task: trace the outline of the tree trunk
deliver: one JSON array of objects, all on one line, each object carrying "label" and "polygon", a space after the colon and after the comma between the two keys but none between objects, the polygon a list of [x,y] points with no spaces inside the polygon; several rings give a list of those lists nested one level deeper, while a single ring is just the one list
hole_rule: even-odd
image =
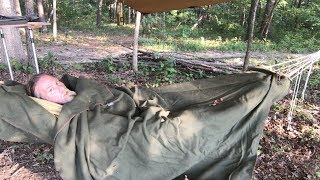
[{"label": "tree trunk", "polygon": [[139,31],[141,19],[141,13],[137,11],[136,12],[136,17],[135,28],[134,37],[133,54],[133,59],[132,66],[134,71],[137,72],[138,72],[138,45]]},{"label": "tree trunk", "polygon": [[102,12],[103,0],[98,0],[98,5],[97,14],[96,21],[96,25],[98,28],[101,24]]},{"label": "tree trunk", "polygon": [[247,49],[246,54],[244,60],[243,71],[246,71],[248,69],[250,54],[251,47],[253,39],[254,26],[255,22],[257,6],[258,6],[258,1],[260,0],[251,0],[251,4],[249,16],[248,22],[247,37]]},{"label": "tree trunk", "polygon": [[276,6],[279,1],[280,0],[267,0],[267,3],[265,9],[263,20],[261,24],[260,30],[259,33],[262,39],[263,38],[267,38],[267,34],[268,35],[272,20]]},{"label": "tree trunk", "polygon": [[[30,32],[27,27],[26,29],[25,27],[26,34],[26,38],[27,54],[29,64],[35,65],[33,59],[34,59],[33,54],[32,48],[32,44],[30,40],[31,39],[30,36],[31,38]],[[34,15],[34,4],[33,0],[25,0],[25,4],[26,16]]]},{"label": "tree trunk", "polygon": [[239,24],[242,26],[244,26],[246,17],[246,10],[245,6],[242,8],[241,9],[240,17]]},{"label": "tree trunk", "polygon": [[120,1],[119,3],[118,1],[116,9],[117,11],[117,25],[119,26],[124,25],[124,21],[123,10],[123,5]]},{"label": "tree trunk", "polygon": [[[22,16],[20,2],[19,0],[13,0],[14,8],[17,16]],[[21,28],[19,30],[21,34],[25,34],[25,29]]]},{"label": "tree trunk", "polygon": [[200,24],[204,17],[204,15],[200,15],[200,16],[197,21],[191,28],[191,30],[194,30],[196,28],[198,28],[196,27]]},{"label": "tree trunk", "polygon": [[57,1],[55,0],[53,0],[53,5],[52,9],[53,13],[53,37],[54,41],[57,41],[57,16],[56,12],[57,8],[56,9]]},{"label": "tree trunk", "polygon": [[298,0],[297,7],[298,8],[300,8],[302,4],[303,0]]},{"label": "tree trunk", "polygon": [[26,15],[34,15],[35,14],[34,11],[34,4],[33,0],[25,0],[25,5]]},{"label": "tree trunk", "polygon": [[[9,57],[25,63],[27,61],[25,52],[24,52],[21,38],[20,34],[16,28],[11,28],[5,27],[7,28],[2,28],[3,30],[4,35],[6,43],[7,50]],[[14,16],[17,14],[14,10],[13,1],[11,0],[1,0],[0,3],[0,14],[6,16]],[[3,48],[2,46],[1,51],[2,57],[0,62],[4,63],[6,62],[4,57]]]},{"label": "tree trunk", "polygon": [[260,0],[258,1],[258,5],[256,15],[256,21],[261,20],[261,16],[263,15],[261,15],[263,10],[262,9],[262,5]]},{"label": "tree trunk", "polygon": [[52,10],[52,1],[50,0],[43,0],[44,13],[45,15],[46,22],[50,22],[50,20],[48,20],[52,17],[50,15],[52,14],[50,13]]},{"label": "tree trunk", "polygon": [[128,6],[128,24],[131,24],[131,12],[132,14],[131,10],[132,11],[130,6],[129,8]]},{"label": "tree trunk", "polygon": [[20,4],[20,1],[18,0],[13,0],[14,8],[17,16],[22,16]]},{"label": "tree trunk", "polygon": [[[37,0],[37,5],[38,15],[40,19],[40,21],[45,23],[46,21],[45,17],[43,4],[43,0]],[[42,34],[43,33],[47,33],[48,29],[47,30],[47,26],[43,26],[41,29]]]},{"label": "tree trunk", "polygon": [[110,0],[109,11],[110,20],[111,22],[115,22],[116,14],[116,6],[117,0]]}]

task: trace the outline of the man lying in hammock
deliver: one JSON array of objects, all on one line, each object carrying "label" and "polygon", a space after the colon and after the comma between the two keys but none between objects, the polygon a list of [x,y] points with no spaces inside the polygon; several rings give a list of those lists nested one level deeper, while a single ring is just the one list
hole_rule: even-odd
[{"label": "man lying in hammock", "polygon": [[14,85],[4,84],[0,89],[0,138],[8,141],[31,142],[44,142],[52,144],[55,152],[54,156],[55,166],[63,179],[169,179],[182,179],[186,176],[190,179],[251,179],[252,173],[256,158],[259,141],[263,131],[264,123],[272,103],[284,97],[289,91],[290,80],[284,77],[278,78],[273,72],[252,72],[221,76],[155,88],[134,87],[134,89],[122,88],[117,89],[106,87],[94,81],[80,77],[78,78],[66,75],[61,78],[61,83],[51,76],[43,75],[28,86],[33,90],[35,96],[63,104],[61,113],[56,117],[33,101],[26,93],[24,86],[18,84]]},{"label": "man lying in hammock", "polygon": [[54,77],[50,75],[46,74],[37,74],[32,77],[29,81],[27,85],[27,90],[29,91],[30,95],[39,98],[52,102],[60,104],[64,104],[73,100],[73,99],[76,94],[75,92],[68,89],[61,81]]}]

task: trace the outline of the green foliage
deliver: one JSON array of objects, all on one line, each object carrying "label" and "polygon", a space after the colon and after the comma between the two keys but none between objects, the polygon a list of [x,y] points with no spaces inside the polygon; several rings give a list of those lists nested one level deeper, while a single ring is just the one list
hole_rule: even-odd
[{"label": "green foliage", "polygon": [[203,70],[199,69],[194,71],[189,71],[183,72],[181,73],[187,81],[190,81],[196,79],[200,79],[208,77],[208,75]]},{"label": "green foliage", "polygon": [[46,145],[42,145],[37,149],[36,149],[32,152],[33,154],[36,159],[37,160],[44,164],[50,162],[48,161],[53,161],[54,157],[52,153],[51,151],[50,153],[50,147],[49,149]]},{"label": "green foliage", "polygon": [[80,71],[84,71],[86,69],[84,65],[82,64],[74,64],[73,63],[72,68]]},{"label": "green foliage", "polygon": [[114,85],[116,85],[120,86],[122,83],[122,79],[120,77],[113,75],[109,75],[111,76],[107,76],[106,79],[107,81]]},{"label": "green foliage", "polygon": [[176,79],[177,73],[176,66],[174,60],[169,60],[171,61],[162,61],[160,62],[158,67],[157,68],[153,68],[152,71],[157,73],[159,78],[157,80],[161,82],[167,82],[171,83],[175,82],[175,77]]},{"label": "green foliage", "polygon": [[80,2],[76,2],[72,3],[72,1],[58,1],[57,10],[57,14],[59,14],[59,22],[60,20],[62,26],[77,26],[80,21],[82,21],[86,23],[91,22],[93,22],[91,18],[88,22],[88,18],[93,17],[95,16],[97,6],[95,1],[90,1],[80,0]]},{"label": "green foliage", "polygon": [[117,65],[111,60],[113,59],[106,59],[102,61],[97,64],[97,65],[99,68],[103,68],[104,71],[111,73],[115,72],[117,69]]},{"label": "green foliage", "polygon": [[12,70],[18,72],[24,72],[33,73],[35,72],[35,68],[29,65],[29,64],[18,62],[20,61],[12,60],[11,63]]},{"label": "green foliage", "polygon": [[46,152],[42,152],[44,153],[39,153],[36,158],[38,160],[44,163],[46,163],[53,160],[53,158],[54,158],[52,153]]},{"label": "green foliage", "polygon": [[316,89],[320,89],[320,69],[319,69],[315,71],[311,76],[309,80],[309,88]]},{"label": "green foliage", "polygon": [[299,109],[301,110],[296,110],[295,116],[300,120],[308,121],[312,122],[313,120],[313,115],[309,112],[308,112],[303,109]]},{"label": "green foliage", "polygon": [[0,70],[5,70],[9,67],[5,64],[2,64],[1,62],[0,66]]},{"label": "green foliage", "polygon": [[236,38],[230,40],[227,40],[221,43],[221,45],[216,48],[223,51],[245,51],[246,49],[246,43]]},{"label": "green foliage", "polygon": [[54,54],[51,52],[49,52],[46,56],[41,59],[40,57],[38,61],[40,67],[44,69],[51,69],[59,64],[55,61],[55,59]]},{"label": "green foliage", "polygon": [[285,112],[288,108],[284,103],[280,104],[278,103],[274,103],[271,108],[271,109],[277,113],[277,114],[281,114]]},{"label": "green foliage", "polygon": [[314,37],[308,37],[308,35],[304,34],[301,32],[292,32],[290,33],[286,33],[277,44],[277,47],[278,49],[286,52],[301,53],[313,52],[319,50],[320,48],[320,44],[319,40]]},{"label": "green foliage", "polygon": [[[320,163],[318,163],[317,165],[316,163],[316,168],[317,172],[316,173],[316,177],[320,179]],[[318,158],[320,162],[320,158],[318,156]]]}]

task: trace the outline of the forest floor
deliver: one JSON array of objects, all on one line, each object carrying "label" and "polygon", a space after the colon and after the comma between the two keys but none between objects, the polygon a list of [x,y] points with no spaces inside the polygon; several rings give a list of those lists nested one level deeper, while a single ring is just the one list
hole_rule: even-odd
[{"label": "forest floor", "polygon": [[[253,174],[253,179],[261,180],[280,179],[320,179],[320,104],[319,89],[309,89],[307,96],[307,100],[303,102],[298,102],[295,115],[293,119],[292,128],[291,132],[287,128],[287,115],[290,104],[290,96],[273,105],[265,124],[264,133],[261,140],[256,163]],[[63,74],[67,73],[75,76],[83,76],[94,79],[106,85],[112,85],[112,82],[108,82],[106,77],[113,75],[122,78],[125,86],[129,80],[135,84],[142,85],[147,84],[148,78],[142,78],[125,69],[116,71],[111,74],[101,69],[85,68],[91,63],[107,58],[117,58],[132,51],[131,46],[132,42],[131,37],[125,36],[115,36],[111,38],[101,37],[91,34],[80,33],[77,37],[70,37],[64,34],[58,42],[52,43],[49,37],[45,36],[40,40],[36,44],[39,57],[45,57],[49,51],[54,55],[55,61],[62,64],[70,64],[85,63],[85,65],[77,68],[67,68],[56,64],[42,68],[41,72],[48,72],[59,77]],[[51,145],[44,144],[16,143],[0,141],[0,179],[44,179],[61,180],[59,173],[55,171],[53,159],[54,152]],[[218,58],[223,56],[226,61],[240,62],[245,53],[230,53],[214,51],[191,53],[196,57],[207,58],[214,57]],[[260,53],[252,52],[253,58],[263,62],[274,61],[281,59],[289,59],[300,55],[295,54],[275,53]],[[15,78],[18,82],[25,83],[31,75],[27,72],[22,70],[15,72]],[[0,80],[9,79],[9,73],[5,70],[0,70]]]}]

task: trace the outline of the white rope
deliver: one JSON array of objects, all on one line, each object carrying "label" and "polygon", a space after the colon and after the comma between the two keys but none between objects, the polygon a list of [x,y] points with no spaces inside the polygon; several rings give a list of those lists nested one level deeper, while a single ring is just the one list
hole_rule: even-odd
[{"label": "white rope", "polygon": [[296,77],[301,73],[310,67],[310,65],[312,65],[315,63],[313,62],[308,62],[308,64],[304,64],[303,66],[299,67],[291,72],[291,73],[288,74],[289,78],[290,76],[292,80],[295,76]]},{"label": "white rope", "polygon": [[288,130],[292,130],[291,123],[292,125],[293,112],[295,108],[296,104],[297,97],[300,83],[301,79],[302,73],[300,73],[300,76],[296,78],[294,89],[291,101],[290,108],[288,115],[288,126],[287,128]]},{"label": "white rope", "polygon": [[306,92],[308,82],[313,68],[313,64],[311,64],[307,75],[304,87],[302,92],[302,96],[301,99],[304,100],[305,96],[305,90]]},{"label": "white rope", "polygon": [[309,69],[304,86],[301,96],[301,99],[304,100],[305,93],[307,86],[312,70],[314,64],[318,61],[320,61],[320,51],[316,52],[308,55],[299,57],[291,60],[280,63],[267,67],[268,68],[273,69],[275,72],[283,74],[293,80],[295,79],[295,83],[293,92],[290,104],[290,109],[288,115],[288,130],[292,129],[291,125],[293,117],[293,112],[296,106],[296,104],[298,97],[301,82],[302,76],[305,71],[305,70]]},{"label": "white rope", "polygon": [[[288,61],[286,61],[269,66],[269,68],[273,69],[277,71],[284,70],[284,69],[288,69],[293,66],[297,66],[297,62],[299,64],[312,60],[310,61],[315,61],[319,60],[320,56],[320,51],[313,53],[308,55],[299,57]],[[283,67],[278,67],[281,66]],[[301,61],[302,60],[304,61]]]},{"label": "white rope", "polygon": [[271,67],[274,68],[278,66],[288,64],[292,62],[299,61],[301,59],[305,59],[305,56],[302,56],[291,60],[285,61],[284,62],[272,65]]},{"label": "white rope", "polygon": [[[296,63],[289,65],[278,68],[277,71],[282,72],[284,72],[291,71],[291,70],[296,68],[297,67],[298,67],[302,64],[306,63],[310,60],[307,59],[303,61],[294,62]],[[292,68],[293,66],[294,68]]]}]

